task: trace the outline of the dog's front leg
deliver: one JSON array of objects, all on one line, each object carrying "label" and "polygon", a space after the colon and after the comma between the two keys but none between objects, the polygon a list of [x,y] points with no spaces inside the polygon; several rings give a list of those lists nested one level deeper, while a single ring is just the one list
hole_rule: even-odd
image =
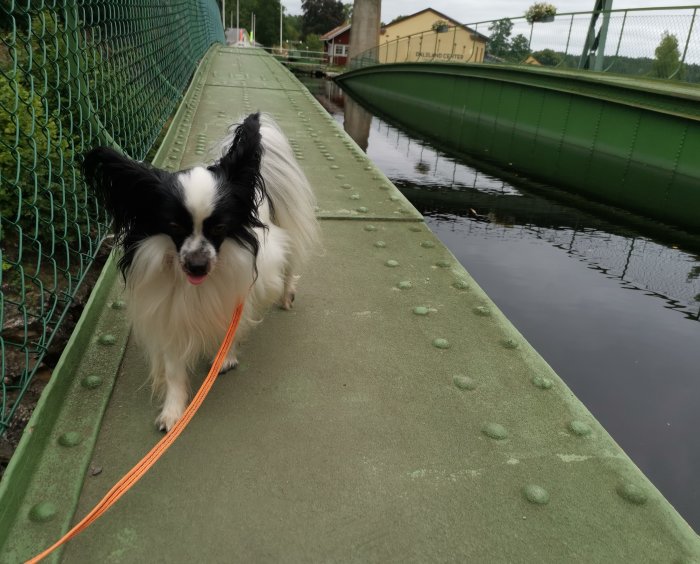
[{"label": "dog's front leg", "polygon": [[162,431],[169,431],[182,416],[186,408],[189,394],[188,377],[186,368],[182,363],[165,360],[165,390],[163,406],[161,412],[156,420],[156,426]]},{"label": "dog's front leg", "polygon": [[238,342],[234,341],[224,361],[220,370],[219,369],[219,374],[222,374],[230,370],[234,369],[238,366],[237,351],[237,343]]}]

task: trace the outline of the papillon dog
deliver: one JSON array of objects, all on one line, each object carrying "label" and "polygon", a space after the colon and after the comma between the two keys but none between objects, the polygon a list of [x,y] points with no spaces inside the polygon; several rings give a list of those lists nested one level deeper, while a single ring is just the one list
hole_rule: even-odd
[{"label": "papillon dog", "polygon": [[212,358],[217,352],[237,303],[244,302],[243,314],[235,341],[222,368],[222,372],[237,366],[237,343],[275,301],[284,309],[291,308],[301,267],[319,241],[319,228],[315,215],[315,200],[311,187],[297,163],[287,139],[271,117],[255,113],[233,126],[220,145],[221,157],[213,163],[172,173],[130,159],[110,148],[97,147],[84,156],[83,170],[86,181],[113,219],[116,241],[123,251],[118,264],[125,279],[128,309],[135,338],[148,354],[153,391],[163,402],[155,424],[160,430],[167,431],[181,418],[189,398],[189,374],[201,358]]}]

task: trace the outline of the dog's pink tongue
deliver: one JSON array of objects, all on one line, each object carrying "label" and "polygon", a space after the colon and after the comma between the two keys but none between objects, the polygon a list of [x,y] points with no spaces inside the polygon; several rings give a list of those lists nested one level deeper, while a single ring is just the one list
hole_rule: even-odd
[{"label": "dog's pink tongue", "polygon": [[202,283],[205,279],[206,275],[197,276],[195,275],[187,274],[187,278],[190,283],[194,285],[198,285]]}]

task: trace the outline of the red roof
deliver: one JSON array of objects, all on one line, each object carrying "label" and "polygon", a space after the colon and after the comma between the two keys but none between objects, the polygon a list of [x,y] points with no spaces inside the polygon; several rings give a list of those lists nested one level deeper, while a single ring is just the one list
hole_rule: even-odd
[{"label": "red roof", "polygon": [[324,41],[331,40],[340,35],[351,28],[351,24],[347,22],[335,28],[326,33],[319,38]]}]

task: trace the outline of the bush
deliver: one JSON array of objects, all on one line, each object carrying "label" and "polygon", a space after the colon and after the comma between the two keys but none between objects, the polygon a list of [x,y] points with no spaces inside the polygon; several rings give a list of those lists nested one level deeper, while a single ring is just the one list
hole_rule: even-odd
[{"label": "bush", "polygon": [[61,202],[66,201],[60,179],[64,166],[63,155],[69,144],[62,138],[60,121],[49,110],[47,104],[23,84],[14,73],[3,74],[3,79],[0,83],[0,214],[3,220],[2,231],[3,240],[7,235],[8,222],[18,225],[28,236],[48,241],[47,237],[55,228],[66,229],[62,216],[66,214],[56,214]]}]

